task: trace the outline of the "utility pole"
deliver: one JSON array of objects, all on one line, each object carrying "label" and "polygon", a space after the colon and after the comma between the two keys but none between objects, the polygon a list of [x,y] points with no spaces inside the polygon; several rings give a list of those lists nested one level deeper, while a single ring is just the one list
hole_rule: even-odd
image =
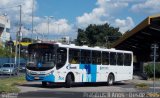
[{"label": "utility pole", "polygon": [[47,27],[48,35],[48,40],[49,38],[49,31],[50,27],[49,29],[50,25],[49,23],[51,22],[49,22],[52,17],[53,19],[53,16],[45,16],[46,19],[47,17],[47,23],[48,27],[47,25],[48,29]]},{"label": "utility pole", "polygon": [[155,76],[156,71],[155,73],[156,69],[155,71],[156,67],[155,68],[156,64],[156,61],[159,55],[157,53],[158,47],[159,49],[158,44],[155,43],[151,45],[151,47],[153,54],[152,52],[151,57],[153,60],[153,91],[155,94],[155,80],[156,74]]},{"label": "utility pole", "polygon": [[[21,39],[21,33],[20,35],[21,31],[21,25],[22,27],[21,19],[22,9],[22,5],[20,5],[20,18],[19,31],[19,43],[22,41],[20,41]],[[20,62],[20,58],[21,48],[20,43],[19,46],[19,57],[18,68],[18,72],[19,74]]]},{"label": "utility pole", "polygon": [[34,0],[32,2],[32,29],[31,40],[34,41],[32,39],[33,33],[34,29],[33,31],[34,26],[33,22],[34,18],[33,20],[34,16]]},{"label": "utility pole", "polygon": [[[20,22],[19,22],[19,29],[18,32],[16,32],[16,49],[15,49],[15,65],[17,65],[17,55],[18,55],[18,58],[19,60],[18,60],[18,73],[19,73],[19,67],[20,67],[20,48],[21,48],[20,45],[19,45],[19,47],[18,47],[18,45],[20,43],[20,32],[21,32],[21,11],[22,11],[21,9],[22,9],[22,5],[18,5],[18,7],[20,7]],[[19,49],[18,49],[19,48]]]},{"label": "utility pole", "polygon": [[49,16],[47,20],[48,26],[48,40],[49,38]]}]

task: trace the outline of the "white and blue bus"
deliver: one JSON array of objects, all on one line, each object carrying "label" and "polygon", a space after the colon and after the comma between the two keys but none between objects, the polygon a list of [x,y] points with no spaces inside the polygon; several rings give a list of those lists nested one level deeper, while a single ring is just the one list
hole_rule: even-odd
[{"label": "white and blue bus", "polygon": [[33,43],[35,44],[30,44],[28,47],[28,54],[29,58],[28,63],[26,67],[26,80],[31,81],[38,81],[42,82],[42,86],[46,86],[50,83],[65,83],[66,87],[71,87],[73,83],[94,82],[106,82],[106,84],[111,85],[115,82],[118,81],[127,80],[132,79],[133,75],[133,53],[130,51],[117,50],[113,49],[108,49],[96,47],[80,46],[76,46],[72,44],[68,45],[59,44],[39,43]]}]

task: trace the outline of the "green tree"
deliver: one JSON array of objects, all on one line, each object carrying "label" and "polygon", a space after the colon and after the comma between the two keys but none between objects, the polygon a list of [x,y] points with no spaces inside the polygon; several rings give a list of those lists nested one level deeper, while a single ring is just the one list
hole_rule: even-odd
[{"label": "green tree", "polygon": [[0,57],[14,57],[14,53],[11,53],[11,48],[7,47],[6,48],[0,47]]},{"label": "green tree", "polygon": [[96,24],[92,25],[92,24],[88,26],[85,30],[79,29],[78,28],[78,33],[77,37],[76,42],[77,45],[81,45],[85,44],[89,46],[107,46],[109,43],[109,45],[113,43],[115,41],[121,36],[123,35],[119,32],[119,28],[115,28],[111,26],[107,23],[106,23],[102,25],[94,25]]},{"label": "green tree", "polygon": [[83,31],[85,30],[79,29],[78,30],[78,35],[76,40],[76,44],[79,45],[87,44],[88,40],[88,39],[85,32]]}]

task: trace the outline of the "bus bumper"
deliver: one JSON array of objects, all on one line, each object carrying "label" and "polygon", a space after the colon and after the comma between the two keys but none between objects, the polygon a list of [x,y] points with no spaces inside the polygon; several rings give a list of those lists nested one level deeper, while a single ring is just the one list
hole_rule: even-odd
[{"label": "bus bumper", "polygon": [[55,76],[51,74],[43,76],[34,76],[26,74],[26,80],[29,81],[42,81],[51,82],[55,82]]}]

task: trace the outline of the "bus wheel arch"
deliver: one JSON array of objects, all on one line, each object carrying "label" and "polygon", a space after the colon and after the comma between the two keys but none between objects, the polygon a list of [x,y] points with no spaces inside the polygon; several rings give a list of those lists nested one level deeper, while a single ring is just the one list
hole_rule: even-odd
[{"label": "bus wheel arch", "polygon": [[115,80],[115,76],[112,72],[110,73],[109,74],[107,80],[107,85],[109,85],[110,86],[114,84]]},{"label": "bus wheel arch", "polygon": [[47,82],[43,81],[42,80],[42,85],[43,87],[47,87]]},{"label": "bus wheel arch", "polygon": [[71,72],[70,72],[66,75],[65,84],[66,88],[70,88],[75,81],[75,78],[73,73]]}]

